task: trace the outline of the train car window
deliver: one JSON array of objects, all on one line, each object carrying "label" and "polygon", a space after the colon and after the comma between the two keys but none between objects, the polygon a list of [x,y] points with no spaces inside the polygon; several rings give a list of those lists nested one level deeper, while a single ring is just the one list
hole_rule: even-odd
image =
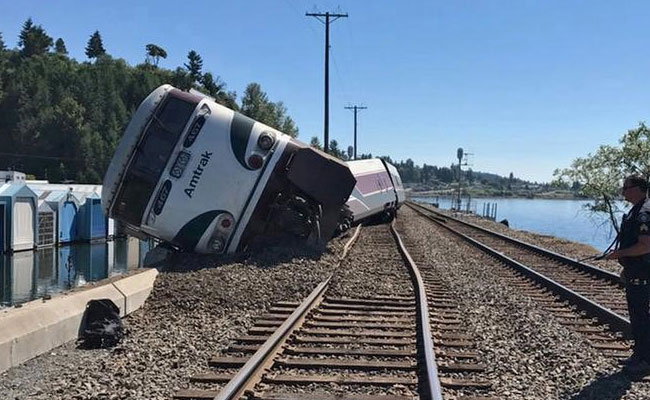
[{"label": "train car window", "polygon": [[171,153],[178,142],[184,128],[191,116],[196,105],[173,97],[170,97],[158,114],[156,118],[151,122],[143,140],[139,145],[136,156],[131,166],[135,173],[144,178],[149,178],[158,181],[171,155]]},{"label": "train car window", "polygon": [[124,181],[123,188],[117,201],[114,213],[124,218],[129,223],[136,226],[140,225],[141,219],[155,186],[156,182],[146,178],[133,174],[128,174]]},{"label": "train car window", "polygon": [[144,136],[136,151],[117,200],[114,212],[122,216],[131,224],[139,226],[146,207],[173,151],[187,123],[195,109],[196,105],[174,97],[170,96],[162,108],[152,120],[143,136]]},{"label": "train car window", "polygon": [[135,172],[144,177],[150,176],[157,181],[163,170],[178,140],[178,136],[172,136],[158,121],[153,120],[148,130],[146,138],[138,145],[137,153],[131,167]]},{"label": "train car window", "polygon": [[158,115],[158,120],[169,133],[177,137],[182,131],[194,111],[196,104],[187,102],[171,96]]}]

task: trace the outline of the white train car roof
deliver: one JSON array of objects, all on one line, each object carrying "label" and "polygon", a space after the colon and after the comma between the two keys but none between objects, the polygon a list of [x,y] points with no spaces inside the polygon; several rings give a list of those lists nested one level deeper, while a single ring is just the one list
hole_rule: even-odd
[{"label": "white train car roof", "polygon": [[381,171],[386,171],[383,162],[379,159],[369,159],[349,161],[346,163],[354,176],[363,175],[374,172]]}]

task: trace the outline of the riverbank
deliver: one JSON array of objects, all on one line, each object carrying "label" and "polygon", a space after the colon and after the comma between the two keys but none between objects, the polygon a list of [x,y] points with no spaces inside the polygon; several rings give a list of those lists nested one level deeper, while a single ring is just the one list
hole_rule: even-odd
[{"label": "riverbank", "polygon": [[[509,198],[544,199],[581,200],[590,201],[591,199],[570,191],[560,191],[538,192],[524,191],[506,192],[495,190],[470,190],[468,191],[464,189],[462,194],[463,202],[469,197],[473,199],[484,198],[500,198],[509,199]],[[415,197],[436,197],[455,198],[457,195],[457,191],[452,189],[443,189],[439,190],[407,190],[408,196]]]},{"label": "riverbank", "polygon": [[[489,215],[497,221],[507,220],[511,228],[553,236],[590,245],[601,251],[607,248],[615,237],[615,232],[606,213],[596,213],[590,210],[590,202],[586,200],[503,198],[474,198],[468,206],[464,201],[462,210],[471,210],[474,214]],[[437,203],[439,208],[448,210],[455,206],[454,198],[446,197],[412,197],[416,201],[433,204]],[[621,209],[625,209],[626,205],[622,203],[616,205]]]},{"label": "riverbank", "polygon": [[[580,259],[601,253],[603,249],[599,249],[591,245],[570,240],[555,236],[511,228],[501,223],[473,214],[462,213],[436,208],[432,208],[437,211],[485,228],[514,238],[576,259]],[[588,263],[615,273],[620,273],[621,269],[620,265],[615,260],[601,260],[597,261],[589,261]]]}]

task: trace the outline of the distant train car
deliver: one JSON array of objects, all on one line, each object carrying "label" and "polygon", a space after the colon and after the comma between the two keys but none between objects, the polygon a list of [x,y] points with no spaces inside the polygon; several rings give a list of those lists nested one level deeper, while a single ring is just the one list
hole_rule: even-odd
[{"label": "distant train car", "polygon": [[373,218],[388,220],[393,218],[397,210],[405,200],[405,194],[401,179],[397,170],[394,166],[380,159],[366,159],[346,162],[357,182],[346,204],[352,214],[352,222],[354,223]]},{"label": "distant train car", "polygon": [[354,178],[345,164],[272,128],[218,104],[213,99],[199,94],[183,92],[169,85],[163,85],[155,90],[142,102],[124,133],[104,178],[102,202],[106,215],[123,223],[127,232],[139,237],[151,236],[170,243],[180,249],[202,253],[218,253],[239,251],[253,243],[262,245],[279,236],[289,235],[307,239],[329,239],[337,226],[341,209],[355,185]]}]

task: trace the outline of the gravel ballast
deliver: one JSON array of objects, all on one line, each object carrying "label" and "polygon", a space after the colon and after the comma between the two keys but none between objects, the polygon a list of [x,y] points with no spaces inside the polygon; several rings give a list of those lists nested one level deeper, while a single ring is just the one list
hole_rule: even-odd
[{"label": "gravel ballast", "polygon": [[[601,253],[604,249],[597,249],[587,244],[579,243],[549,235],[547,235],[521,230],[511,229],[503,224],[472,214],[460,213],[434,208],[429,205],[421,204],[434,210],[452,216],[456,218],[511,237],[528,243],[536,245],[563,255],[577,259],[581,259]],[[587,260],[586,263],[620,274],[622,267],[614,260]]]},{"label": "gravel ballast", "polygon": [[[347,236],[332,240],[324,254],[283,248],[265,251],[257,255],[222,258],[191,256],[179,257],[174,269],[162,272],[157,279],[151,296],[143,307],[124,320],[128,335],[117,348],[104,350],[79,350],[70,343],[0,375],[0,399],[169,399],[174,392],[188,387],[188,376],[206,371],[209,357],[223,350],[235,337],[245,334],[255,318],[275,301],[300,301],[334,271]],[[650,384],[631,382],[621,375],[618,362],[593,349],[582,336],[555,321],[554,317],[516,289],[501,282],[494,268],[501,268],[494,260],[418,216],[404,206],[398,219],[398,230],[426,256],[431,268],[458,294],[466,325],[474,337],[498,397],[506,399],[650,399]],[[394,266],[360,262],[334,276],[333,287],[337,296],[370,296],[380,293],[403,295],[405,275],[394,273]],[[584,247],[557,239],[514,231],[490,222],[508,234],[565,254],[585,255]]]},{"label": "gravel ballast", "polygon": [[[517,399],[633,399],[638,400],[650,398],[650,385],[646,383],[631,382],[620,373],[620,366],[617,360],[610,358],[590,346],[584,337],[562,325],[539,305],[515,288],[504,284],[497,273],[497,268],[503,268],[495,260],[404,207],[398,219],[398,230],[407,237],[412,251],[416,248],[423,253],[429,266],[457,293],[467,327],[477,342],[477,348],[482,355],[482,361],[488,364],[488,374],[498,398]],[[532,244],[545,245],[528,239]]]},{"label": "gravel ballast", "polygon": [[188,377],[206,369],[208,358],[223,349],[237,336],[244,334],[255,318],[275,301],[301,301],[321,282],[333,272],[348,235],[330,241],[326,253],[291,248],[274,248],[250,257],[243,256],[219,258],[190,255],[178,256],[172,270],[161,272],[156,280],[152,294],[143,307],[124,320],[128,335],[117,348],[102,350],[80,350],[70,343],[0,374],[0,399],[169,399],[176,390],[187,387]]}]

